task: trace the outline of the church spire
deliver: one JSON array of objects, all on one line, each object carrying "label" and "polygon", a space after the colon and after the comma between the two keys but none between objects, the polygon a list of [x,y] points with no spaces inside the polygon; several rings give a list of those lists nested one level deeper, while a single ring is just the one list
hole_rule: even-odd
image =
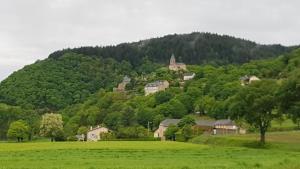
[{"label": "church spire", "polygon": [[171,56],[170,63],[170,65],[175,65],[176,63],[175,57],[173,53]]}]

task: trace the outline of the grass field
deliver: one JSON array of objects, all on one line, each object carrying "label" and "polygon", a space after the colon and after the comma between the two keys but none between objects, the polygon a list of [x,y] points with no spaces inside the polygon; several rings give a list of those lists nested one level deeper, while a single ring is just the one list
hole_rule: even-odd
[{"label": "grass field", "polygon": [[266,140],[270,142],[266,148],[256,148],[251,143],[259,137],[254,134],[242,136],[210,137],[197,138],[193,140],[196,144],[191,143],[148,141],[122,141],[100,142],[90,142],[86,143],[78,142],[62,142],[52,143],[48,142],[26,143],[0,143],[0,169],[78,169],[135,169],[139,168],[144,169],[195,169],[199,168],[232,169],[255,168],[280,169],[296,169],[300,168],[300,132],[280,132],[269,134]]}]

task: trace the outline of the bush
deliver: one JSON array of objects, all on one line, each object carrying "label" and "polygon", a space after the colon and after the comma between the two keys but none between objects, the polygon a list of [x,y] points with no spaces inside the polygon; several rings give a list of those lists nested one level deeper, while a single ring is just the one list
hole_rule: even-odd
[{"label": "bush", "polygon": [[101,133],[100,136],[101,140],[115,140],[116,138],[115,134],[113,132],[110,132],[106,133]]},{"label": "bush", "polygon": [[140,126],[136,126],[134,127],[123,127],[118,130],[116,134],[116,137],[119,138],[123,139],[126,138],[141,138],[148,137],[148,132],[144,127]]},{"label": "bush", "polygon": [[77,140],[76,136],[69,136],[68,138],[67,136],[67,141],[77,141]]}]

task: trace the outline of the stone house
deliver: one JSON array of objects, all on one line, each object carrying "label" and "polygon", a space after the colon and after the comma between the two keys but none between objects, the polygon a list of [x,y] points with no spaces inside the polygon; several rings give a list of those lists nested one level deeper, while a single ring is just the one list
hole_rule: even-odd
[{"label": "stone house", "polygon": [[118,84],[118,87],[113,89],[113,91],[118,92],[125,92],[126,88],[126,86],[129,82],[130,84],[131,79],[126,75],[125,77],[124,75],[122,82]]},{"label": "stone house", "polygon": [[157,81],[150,83],[147,84],[144,89],[145,93],[145,96],[147,96],[147,95],[155,93],[159,91],[163,91],[167,88],[169,87],[169,82],[165,80],[163,81]]},{"label": "stone house", "polygon": [[240,78],[241,84],[242,86],[250,84],[254,81],[256,81],[261,80],[257,77],[255,76],[251,76],[245,75],[247,76],[244,76]]},{"label": "stone house", "polygon": [[180,70],[187,70],[186,67],[187,66],[183,63],[177,63],[175,57],[173,53],[170,59],[169,70],[177,71]]},{"label": "stone house", "polygon": [[97,141],[101,140],[101,134],[104,133],[108,133],[109,131],[109,129],[104,127],[98,126],[94,128],[92,127],[91,127],[87,134],[87,141]]},{"label": "stone house", "polygon": [[165,140],[165,138],[164,133],[168,127],[169,126],[172,124],[173,125],[177,125],[180,121],[180,119],[167,119],[163,120],[160,124],[159,127],[154,133],[154,137],[157,138],[162,138],[160,139]]}]

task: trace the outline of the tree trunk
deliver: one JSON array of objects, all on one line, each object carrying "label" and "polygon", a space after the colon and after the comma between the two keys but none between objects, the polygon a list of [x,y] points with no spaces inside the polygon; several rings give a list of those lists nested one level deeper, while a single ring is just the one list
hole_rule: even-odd
[{"label": "tree trunk", "polygon": [[260,140],[261,144],[265,144],[265,132],[266,132],[264,128],[262,126],[260,129]]},{"label": "tree trunk", "polygon": [[54,140],[51,136],[51,142],[55,141]]}]

